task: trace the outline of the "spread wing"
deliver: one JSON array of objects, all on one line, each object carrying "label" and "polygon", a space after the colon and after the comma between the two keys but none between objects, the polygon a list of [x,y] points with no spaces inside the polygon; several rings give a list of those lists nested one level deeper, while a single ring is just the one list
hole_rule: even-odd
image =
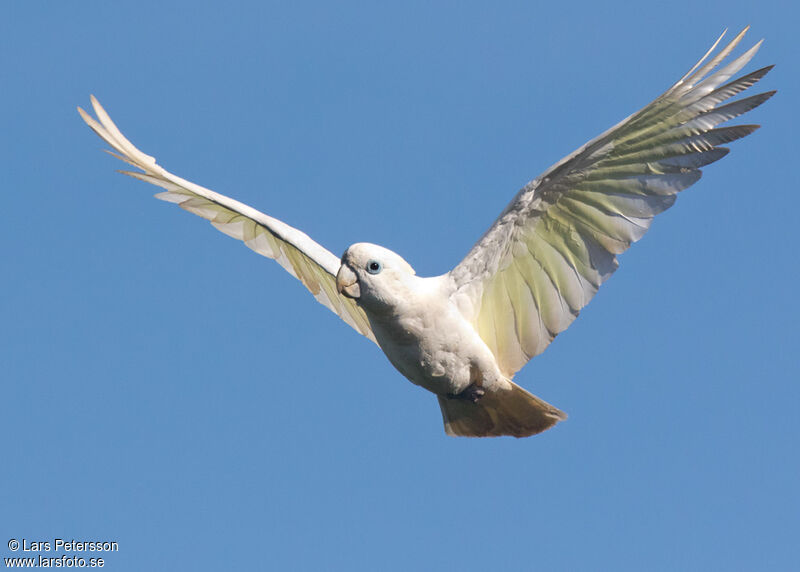
[{"label": "spread wing", "polygon": [[695,183],[701,176],[701,168],[727,155],[728,151],[723,145],[756,131],[758,125],[717,126],[764,103],[775,92],[768,92],[722,104],[754,84],[772,68],[767,67],[730,81],[755,54],[761,42],[717,71],[717,66],[724,61],[748,29],[744,30],[719,52],[713,55],[722,36],[688,73],[656,100],[568,156],[522,189],[459,265],[450,274],[457,288],[454,299],[496,357],[502,371],[510,377],[530,359],[542,352],[558,333],[566,329],[618,265],[616,257],[644,235],[656,215],[673,205],[677,193]]},{"label": "spread wing", "polygon": [[178,204],[181,208],[207,219],[219,230],[241,241],[257,253],[275,260],[293,276],[300,280],[316,299],[335,313],[356,330],[374,342],[374,337],[365,314],[353,301],[338,294],[334,278],[340,266],[339,258],[297,229],[237,201],[187,181],[170,173],[157,164],[154,158],[143,153],[125,138],[93,95],[91,100],[97,119],[93,118],[82,109],[77,108],[84,121],[117,152],[108,152],[142,171],[141,172],[121,171],[125,174],[161,187],[167,191],[154,195],[160,199]]}]

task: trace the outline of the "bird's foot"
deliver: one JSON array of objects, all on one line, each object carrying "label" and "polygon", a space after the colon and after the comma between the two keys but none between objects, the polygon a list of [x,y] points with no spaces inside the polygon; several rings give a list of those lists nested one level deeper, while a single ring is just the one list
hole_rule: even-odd
[{"label": "bird's foot", "polygon": [[485,393],[485,390],[480,386],[473,383],[461,392],[457,394],[447,394],[447,397],[453,399],[461,399],[469,401],[476,404]]}]

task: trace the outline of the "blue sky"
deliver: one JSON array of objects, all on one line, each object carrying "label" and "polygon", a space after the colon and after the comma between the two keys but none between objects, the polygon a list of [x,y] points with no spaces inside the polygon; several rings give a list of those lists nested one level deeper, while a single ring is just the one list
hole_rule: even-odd
[{"label": "blue sky", "polygon": [[[610,3],[461,2],[423,3],[249,3],[157,2],[4,3],[0,9],[3,198],[0,346],[2,461],[0,476],[0,556],[10,556],[6,540],[117,540],[121,551],[106,556],[111,570],[591,570],[789,570],[800,558],[798,367],[796,109],[796,9],[785,2],[673,2],[669,5]],[[665,90],[697,60],[725,26],[735,30],[752,23],[746,44],[767,40],[749,69],[778,64],[761,85],[780,94],[743,120],[764,125],[705,173],[621,260],[621,267],[569,330],[516,376],[518,382],[571,415],[568,421],[530,440],[446,438],[435,398],[403,379],[375,348],[319,305],[287,273],[195,217],[150,197],[156,189],[114,173],[122,165],[100,151],[104,144],[82,124],[75,110],[94,92],[132,141],[179,175],[240,200],[302,229],[337,254],[356,241],[377,242],[402,254],[422,276],[443,273],[457,263],[524,182]]]}]

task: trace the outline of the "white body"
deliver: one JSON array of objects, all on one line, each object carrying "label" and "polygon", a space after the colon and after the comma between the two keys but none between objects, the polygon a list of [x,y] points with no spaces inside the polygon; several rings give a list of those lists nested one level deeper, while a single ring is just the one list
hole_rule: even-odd
[{"label": "white body", "polygon": [[430,278],[420,278],[410,275],[404,285],[404,291],[396,306],[387,311],[373,310],[364,306],[375,338],[389,360],[407,379],[438,395],[459,394],[478,379],[486,390],[509,384],[500,372],[493,355],[481,338],[451,300],[455,287],[449,275]]}]

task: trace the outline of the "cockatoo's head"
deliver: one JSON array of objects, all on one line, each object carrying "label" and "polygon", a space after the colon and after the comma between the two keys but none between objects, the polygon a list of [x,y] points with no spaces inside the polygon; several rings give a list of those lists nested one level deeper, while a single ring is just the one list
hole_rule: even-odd
[{"label": "cockatoo's head", "polygon": [[362,306],[375,308],[393,306],[395,301],[406,291],[410,276],[415,276],[415,271],[402,257],[383,247],[368,243],[356,243],[348,248],[342,256],[341,265],[336,277],[337,290],[344,296],[358,300]]}]

